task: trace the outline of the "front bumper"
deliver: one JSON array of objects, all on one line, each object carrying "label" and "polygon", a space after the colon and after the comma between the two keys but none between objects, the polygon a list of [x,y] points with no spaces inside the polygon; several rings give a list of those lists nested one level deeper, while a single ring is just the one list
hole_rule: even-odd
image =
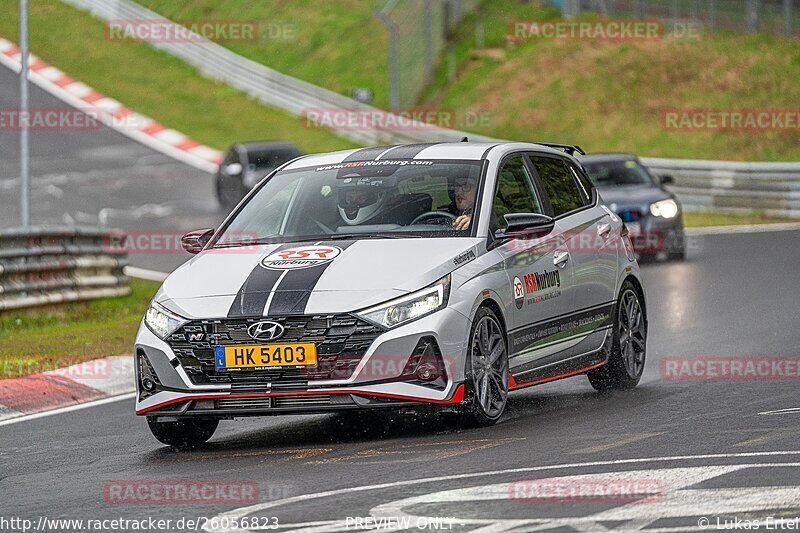
[{"label": "front bumper", "polygon": [[[269,381],[269,377],[252,380],[244,388],[231,384],[200,384],[190,378],[170,345],[153,334],[143,323],[140,327],[135,344],[137,385],[136,414],[152,416],[204,416],[229,417],[303,413],[410,406],[423,404],[450,405],[461,403],[464,398],[464,361],[466,349],[464,344],[470,323],[466,317],[449,307],[411,323],[382,333],[371,344],[350,376],[345,379],[310,379],[305,382]],[[417,348],[431,339],[435,341],[446,375],[433,384],[402,374]],[[142,375],[152,375],[157,384],[154,391],[143,390]]]},{"label": "front bumper", "polygon": [[634,220],[630,220],[632,211],[620,211],[619,216],[626,222],[635,253],[653,255],[663,251],[668,252],[681,250],[684,245],[684,228],[681,211],[677,216],[669,219],[652,216],[649,212],[642,214]]}]

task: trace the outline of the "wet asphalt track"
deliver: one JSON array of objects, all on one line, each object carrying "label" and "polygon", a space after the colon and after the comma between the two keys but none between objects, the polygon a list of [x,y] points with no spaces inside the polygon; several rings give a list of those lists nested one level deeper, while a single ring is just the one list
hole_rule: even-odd
[{"label": "wet asphalt track", "polygon": [[[762,415],[757,413],[800,406],[797,380],[725,381],[678,381],[661,378],[658,360],[670,356],[797,356],[800,351],[797,304],[800,293],[797,273],[799,232],[712,236],[693,239],[688,262],[645,266],[651,327],[645,378],[635,391],[602,396],[594,392],[582,376],[513,393],[505,416],[496,427],[474,430],[457,428],[438,418],[373,414],[365,418],[331,415],[226,421],[206,448],[180,453],[159,445],[149,434],[144,420],[133,416],[131,400],[0,427],[0,491],[4,516],[94,518],[170,518],[212,516],[242,505],[109,504],[104,500],[104,483],[117,480],[232,480],[258,483],[261,503],[316,492],[384,483],[399,485],[305,500],[259,511],[254,516],[275,516],[284,524],[342,520],[374,514],[454,517],[453,530],[547,530],[574,531],[631,530],[649,524],[650,530],[685,530],[703,516],[759,516],[800,513],[800,454],[758,455],[798,450],[800,414]],[[607,484],[621,476],[656,483],[663,494],[650,503],[612,501],[544,503],[509,499],[508,482],[571,475],[584,480],[592,473]],[[567,464],[558,468],[404,484],[407,480]],[[423,496],[423,503],[380,507],[410,496]],[[670,460],[663,458],[711,454],[733,456]],[[648,459],[632,463],[580,465],[589,462]],[[446,489],[470,489],[467,493],[426,495]],[[356,530],[345,523],[329,530]],[[511,519],[537,519],[543,522],[515,522]],[[469,522],[476,517],[490,524]]]},{"label": "wet asphalt track", "polygon": [[[216,226],[224,218],[214,197],[211,175],[163,155],[109,128],[104,127],[83,131],[31,131],[31,220],[34,225],[54,225],[75,224],[132,230],[143,237],[129,258],[132,265],[160,270],[172,270],[189,257],[163,241],[176,240],[187,230]],[[19,132],[0,130],[0,228],[19,225]],[[0,65],[0,109],[18,109],[18,75]],[[30,107],[48,109],[71,108],[31,83],[30,88]]]},{"label": "wet asphalt track", "polygon": [[[800,411],[779,415],[759,415],[767,411],[800,407],[798,380],[682,381],[663,379],[658,368],[661,358],[689,356],[800,356],[800,329],[798,325],[800,231],[699,237],[690,241],[689,261],[645,266],[651,329],[645,378],[638,389],[624,394],[597,395],[582,376],[513,393],[505,416],[496,427],[466,431],[435,417],[374,414],[361,418],[334,415],[226,421],[206,448],[180,453],[157,444],[129,400],[0,427],[0,518],[190,518],[232,511],[243,504],[108,504],[103,486],[119,480],[229,480],[258,484],[258,502],[278,505],[251,512],[250,517],[277,517],[284,530],[305,527],[315,531],[357,531],[347,517],[380,516],[432,517],[453,530],[520,531],[689,530],[704,516],[710,521],[800,515],[800,453],[781,453],[800,450]],[[79,133],[36,133],[32,134],[33,223],[104,223],[110,227],[169,233],[217,224],[222,217],[213,198],[210,176],[135,143],[111,129]],[[566,501],[545,503],[514,499],[513,481],[570,476],[608,486],[621,478],[653,482],[661,493],[650,501]],[[0,227],[17,223],[17,134],[0,131]],[[133,265],[169,270],[186,259],[185,254],[134,254]],[[16,106],[16,77],[0,67],[0,109]],[[58,107],[65,105],[31,86],[33,106]],[[332,494],[283,504],[277,500],[331,490]],[[336,490],[386,483],[384,487],[345,492]],[[393,502],[416,495],[421,501]]]}]

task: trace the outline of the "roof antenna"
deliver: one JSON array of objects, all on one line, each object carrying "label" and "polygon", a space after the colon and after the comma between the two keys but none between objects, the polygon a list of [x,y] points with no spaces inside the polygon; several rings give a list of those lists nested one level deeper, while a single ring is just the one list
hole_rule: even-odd
[{"label": "roof antenna", "polygon": [[460,142],[469,142],[469,141],[467,136],[464,136],[461,140]]}]

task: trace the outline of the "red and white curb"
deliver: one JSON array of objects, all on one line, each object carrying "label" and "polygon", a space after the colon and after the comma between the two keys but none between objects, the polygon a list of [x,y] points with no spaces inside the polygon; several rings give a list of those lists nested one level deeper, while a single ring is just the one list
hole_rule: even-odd
[{"label": "red and white curb", "polygon": [[92,360],[67,367],[24,377],[0,380],[0,425],[12,420],[70,407],[119,397],[131,393],[135,390],[133,357],[129,355],[121,355]]},{"label": "red and white curb", "polygon": [[[221,152],[200,143],[173,129],[170,129],[148,117],[135,112],[118,101],[102,94],[82,83],[73,79],[62,71],[48,64],[32,54],[29,54],[29,77],[30,81],[57,98],[80,110],[91,110],[103,124],[159,152],[204,171],[214,173],[223,156]],[[0,36],[0,63],[15,72],[19,72],[21,56],[19,48],[12,42]]]}]

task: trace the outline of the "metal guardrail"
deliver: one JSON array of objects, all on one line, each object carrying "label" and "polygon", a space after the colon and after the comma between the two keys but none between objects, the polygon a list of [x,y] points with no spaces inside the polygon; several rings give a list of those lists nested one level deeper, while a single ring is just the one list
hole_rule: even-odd
[{"label": "metal guardrail", "polygon": [[642,162],[657,174],[670,174],[676,182],[669,188],[674,192],[685,207],[690,210],[743,211],[761,211],[769,215],[781,216],[800,217],[800,163],[755,163],[701,160],[683,160],[652,158],[641,158]]},{"label": "metal guardrail", "polygon": [[0,230],[0,311],[48,304],[126,295],[130,293],[129,278],[122,272],[126,262],[125,253],[114,249],[109,243],[117,242],[123,237],[123,233],[91,228],[14,228]]},{"label": "metal guardrail", "polygon": [[[373,118],[386,113],[387,117],[382,123],[396,123],[387,112],[358,102],[352,99],[279,72],[237,54],[215,43],[195,35],[190,42],[151,42],[152,46],[178,58],[195,67],[205,76],[222,82],[245,93],[263,103],[302,117],[312,110],[355,110],[369,112]],[[354,142],[367,145],[451,141],[458,141],[465,135],[474,140],[492,140],[491,138],[463,132],[426,125],[401,131],[393,131],[377,128],[342,129],[333,132]],[[104,20],[150,20],[171,23],[168,19],[129,0],[62,0],[66,3],[87,11]]]}]

